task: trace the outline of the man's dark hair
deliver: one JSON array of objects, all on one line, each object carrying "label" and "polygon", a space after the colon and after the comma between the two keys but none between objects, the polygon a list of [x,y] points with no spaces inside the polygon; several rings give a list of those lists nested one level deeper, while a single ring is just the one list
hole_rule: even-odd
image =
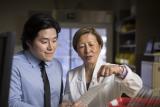
[{"label": "man's dark hair", "polygon": [[21,37],[22,42],[22,46],[24,50],[26,50],[30,47],[27,46],[27,42],[31,41],[31,42],[39,35],[37,35],[39,31],[44,29],[51,28],[55,28],[57,33],[57,39],[58,37],[58,33],[59,33],[61,29],[59,24],[51,15],[43,13],[38,13],[34,14],[28,19],[24,25],[23,31],[22,34],[22,39]]}]

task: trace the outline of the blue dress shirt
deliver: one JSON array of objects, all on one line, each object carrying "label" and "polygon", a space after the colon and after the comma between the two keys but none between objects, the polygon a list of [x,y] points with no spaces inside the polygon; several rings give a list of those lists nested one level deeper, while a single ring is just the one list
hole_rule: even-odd
[{"label": "blue dress shirt", "polygon": [[[27,51],[21,51],[14,56],[13,61],[11,79],[10,86],[9,103],[9,107],[44,107],[44,88],[40,70],[39,65],[40,61],[29,52]],[[62,67],[60,63],[54,58],[52,61],[48,62],[46,62],[46,69],[50,85],[51,95],[51,107],[57,107],[59,106],[60,94],[61,89],[62,73]]]}]

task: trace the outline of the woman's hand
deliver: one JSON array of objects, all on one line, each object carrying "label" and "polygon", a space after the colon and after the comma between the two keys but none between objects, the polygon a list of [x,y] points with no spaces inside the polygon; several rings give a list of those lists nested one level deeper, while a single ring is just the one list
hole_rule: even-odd
[{"label": "woman's hand", "polygon": [[80,101],[78,101],[74,103],[71,107],[87,107],[87,105],[86,105],[82,102]]},{"label": "woman's hand", "polygon": [[61,107],[72,107],[73,103],[68,101],[63,101],[60,106]]},{"label": "woman's hand", "polygon": [[74,103],[66,101],[63,101],[60,106],[61,107],[88,107],[80,101],[77,101]]},{"label": "woman's hand", "polygon": [[113,74],[118,75],[122,74],[124,70],[124,67],[123,67],[119,65],[113,64],[115,65],[102,65],[99,71],[98,72],[97,79],[99,80],[100,77],[104,77],[109,76]]}]

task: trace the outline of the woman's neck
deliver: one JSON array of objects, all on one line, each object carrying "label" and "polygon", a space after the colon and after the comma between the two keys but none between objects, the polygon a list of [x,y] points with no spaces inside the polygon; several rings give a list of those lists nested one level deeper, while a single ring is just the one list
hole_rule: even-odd
[{"label": "woman's neck", "polygon": [[86,83],[90,83],[90,82],[92,78],[93,73],[95,66],[95,64],[86,64],[85,67],[85,73],[86,79]]}]

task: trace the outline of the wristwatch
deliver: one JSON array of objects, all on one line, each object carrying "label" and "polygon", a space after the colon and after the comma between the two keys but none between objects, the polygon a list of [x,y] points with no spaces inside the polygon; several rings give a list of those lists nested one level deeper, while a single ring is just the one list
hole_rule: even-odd
[{"label": "wristwatch", "polygon": [[128,72],[125,66],[123,65],[121,65],[119,66],[121,71],[120,72],[117,76],[122,79],[124,79],[126,76]]}]

